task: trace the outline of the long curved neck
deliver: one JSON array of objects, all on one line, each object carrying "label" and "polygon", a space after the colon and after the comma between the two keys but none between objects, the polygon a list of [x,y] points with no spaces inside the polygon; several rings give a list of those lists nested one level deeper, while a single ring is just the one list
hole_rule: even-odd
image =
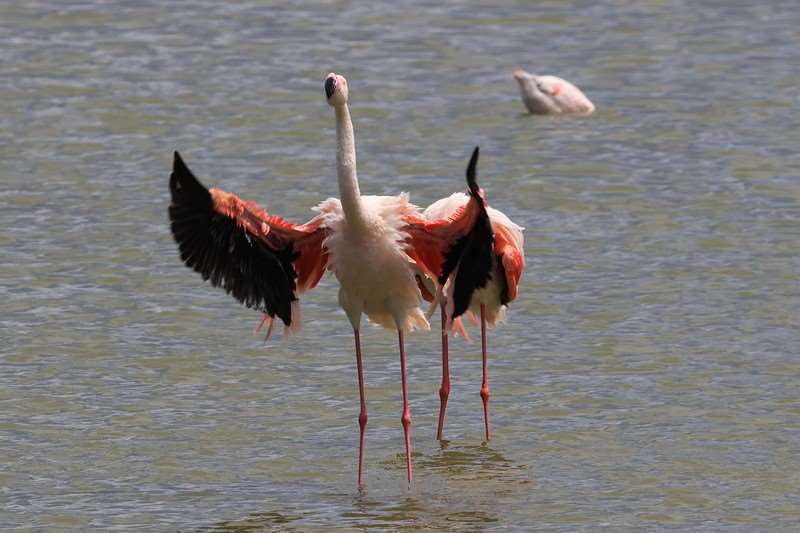
[{"label": "long curved neck", "polygon": [[360,191],[357,177],[354,133],[349,111],[347,104],[335,106],[337,131],[337,174],[340,197],[345,218],[353,221],[362,219],[363,215]]}]

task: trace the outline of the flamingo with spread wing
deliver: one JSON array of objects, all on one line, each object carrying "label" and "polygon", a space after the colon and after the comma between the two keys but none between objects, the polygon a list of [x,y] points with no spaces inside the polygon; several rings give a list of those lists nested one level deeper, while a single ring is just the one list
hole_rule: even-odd
[{"label": "flamingo with spread wing", "polygon": [[404,430],[408,482],[413,478],[404,334],[414,329],[429,329],[429,323],[421,307],[423,296],[433,299],[434,281],[454,280],[446,288],[455,294],[470,293],[471,278],[487,278],[492,259],[484,253],[484,260],[467,269],[462,263],[471,242],[485,242],[473,235],[486,226],[486,213],[477,202],[468,202],[433,221],[407,200],[409,196],[361,196],[357,177],[354,133],[348,105],[349,90],[345,77],[330,73],[324,83],[327,101],[335,110],[337,143],[336,160],[340,199],[328,199],[316,206],[317,215],[304,224],[293,224],[253,203],[216,188],[206,189],[191,172],[176,151],[170,182],[172,201],[169,210],[171,228],[183,261],[215,286],[223,288],[244,305],[262,311],[271,329],[274,318],[280,319],[290,331],[299,327],[299,295],[317,284],[325,270],[331,270],[340,282],[339,302],[353,327],[360,399],[358,485],[363,486],[364,435],[368,417],[364,387],[362,354],[359,335],[362,313],[372,322],[398,332],[403,403],[401,420]]}]

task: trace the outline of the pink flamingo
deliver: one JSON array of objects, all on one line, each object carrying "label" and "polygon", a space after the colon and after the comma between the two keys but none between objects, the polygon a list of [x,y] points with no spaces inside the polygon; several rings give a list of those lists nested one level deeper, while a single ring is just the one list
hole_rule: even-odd
[{"label": "pink flamingo", "polygon": [[539,76],[531,74],[521,69],[517,69],[512,73],[519,85],[523,103],[531,114],[551,114],[572,113],[591,114],[595,109],[594,104],[585,96],[583,92],[570,82],[554,76]]},{"label": "pink flamingo", "polygon": [[299,327],[298,294],[315,286],[326,269],[332,270],[340,283],[339,302],[353,327],[360,402],[359,427],[358,486],[363,486],[364,439],[368,416],[364,389],[363,366],[359,332],[362,314],[375,324],[398,331],[403,405],[401,420],[404,431],[408,482],[413,480],[410,433],[411,417],[408,403],[404,333],[416,328],[429,330],[429,323],[420,306],[423,298],[432,299],[433,285],[431,281],[456,262],[456,251],[451,250],[452,243],[467,238],[479,217],[476,209],[468,205],[439,220],[429,220],[409,201],[406,193],[395,196],[361,196],[357,177],[354,133],[348,105],[348,86],[345,77],[331,73],[326,78],[324,86],[328,104],[335,110],[337,143],[336,161],[340,199],[328,198],[314,209],[320,213],[305,224],[296,225],[267,212],[256,204],[215,188],[208,190],[197,180],[176,151],[170,183],[172,203],[169,209],[171,228],[183,261],[215,286],[221,287],[245,305],[264,312],[263,324],[268,321],[270,332],[276,315],[290,331]]},{"label": "pink flamingo", "polygon": [[[469,235],[471,251],[467,251],[460,256],[448,280],[440,279],[442,298],[442,381],[439,393],[440,399],[437,439],[441,441],[450,387],[448,353],[448,331],[454,327],[459,328],[458,317],[467,311],[480,313],[482,357],[482,382],[480,393],[483,402],[486,440],[491,439],[489,409],[489,390],[486,332],[486,324],[494,325],[505,317],[507,305],[516,298],[520,278],[524,267],[523,228],[514,223],[502,212],[486,205],[483,192],[478,190],[475,175],[478,152],[476,147],[467,171],[467,180],[470,185],[470,195],[458,192],[437,201],[425,209],[424,215],[432,220],[446,219],[471,204],[477,204],[482,215]],[[474,273],[477,264],[488,260],[488,266],[479,268],[477,277]]]}]

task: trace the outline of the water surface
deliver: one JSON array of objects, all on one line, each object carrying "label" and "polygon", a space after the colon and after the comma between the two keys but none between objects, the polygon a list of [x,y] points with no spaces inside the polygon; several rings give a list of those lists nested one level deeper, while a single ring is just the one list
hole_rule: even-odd
[{"label": "water surface", "polygon": [[[328,2],[295,6],[257,2],[194,2],[191,7],[161,3],[90,0],[79,2],[8,2],[0,6],[0,417],[0,526],[7,530],[226,531],[424,530],[465,531],[788,531],[800,525],[800,254],[800,122],[799,17],[794,2],[654,1],[509,3],[503,7],[420,2],[414,7]],[[358,401],[351,335],[330,276],[303,299],[305,329],[296,339],[266,343],[251,333],[259,317],[181,265],[166,219],[171,152],[177,148],[203,180],[254,200],[294,221],[303,221],[320,199],[336,195],[334,115],[323,99],[322,80],[333,69],[349,77],[362,192],[387,195],[407,189],[421,206],[461,188],[471,148],[481,145],[479,176],[490,202],[526,228],[527,269],[507,322],[489,337],[494,439],[482,443],[479,344],[452,341],[452,391],[444,444],[434,440],[440,372],[437,333],[410,335],[408,346],[416,479],[407,487],[400,415],[399,364],[393,334],[367,327],[364,333],[369,420],[365,492],[355,490]],[[517,67],[572,79],[599,108],[592,117],[551,119],[525,115],[510,71]]]}]

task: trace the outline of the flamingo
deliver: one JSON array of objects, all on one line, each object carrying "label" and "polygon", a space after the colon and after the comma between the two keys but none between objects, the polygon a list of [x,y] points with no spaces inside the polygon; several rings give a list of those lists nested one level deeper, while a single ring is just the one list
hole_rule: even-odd
[{"label": "flamingo", "polygon": [[535,114],[553,114],[570,113],[591,114],[595,109],[593,103],[585,96],[583,92],[570,82],[555,76],[537,76],[518,68],[513,72],[513,76],[518,82],[523,102],[530,113]]},{"label": "flamingo", "polygon": [[[360,331],[362,314],[366,314],[370,322],[398,332],[403,403],[401,419],[405,438],[407,482],[413,481],[410,432],[411,424],[406,375],[405,333],[415,329],[429,329],[429,323],[420,306],[424,297],[433,300],[433,281],[443,275],[446,279],[467,248],[462,244],[471,240],[481,214],[470,203],[441,219],[429,220],[403,193],[397,196],[361,196],[357,177],[354,133],[348,105],[349,91],[346,78],[331,72],[323,82],[328,104],[335,110],[337,142],[336,159],[340,199],[328,198],[313,209],[319,213],[304,224],[293,224],[234,194],[201,185],[176,151],[170,182],[172,201],[169,210],[171,229],[184,262],[214,286],[223,288],[241,303],[265,313],[260,326],[269,322],[268,337],[277,316],[284,324],[288,333],[299,329],[299,294],[316,286],[326,269],[332,271],[340,283],[338,300],[353,329],[360,403],[359,424],[358,485],[363,488],[364,444],[368,413],[365,396]],[[475,268],[477,275],[487,277],[490,263]]]},{"label": "flamingo", "polygon": [[479,219],[482,224],[476,224],[482,231],[472,231],[470,237],[476,241],[472,245],[474,249],[489,250],[481,255],[488,253],[490,267],[486,271],[486,277],[469,276],[469,283],[461,283],[460,287],[451,285],[463,269],[474,268],[474,255],[461,257],[450,278],[439,291],[444,292],[441,303],[442,325],[442,380],[440,390],[440,408],[438,422],[437,439],[442,440],[444,422],[450,389],[448,351],[448,331],[457,326],[458,317],[467,311],[480,313],[482,360],[482,383],[480,391],[484,410],[485,436],[487,441],[491,439],[489,409],[490,389],[488,379],[488,365],[486,331],[487,322],[492,326],[505,317],[508,304],[516,298],[520,279],[524,267],[523,228],[510,220],[504,213],[485,204],[483,191],[477,189],[475,174],[478,152],[476,147],[467,171],[467,180],[470,185],[470,193],[457,192],[432,204],[425,209],[423,215],[432,220],[446,219],[471,204],[476,204],[484,216]]}]

